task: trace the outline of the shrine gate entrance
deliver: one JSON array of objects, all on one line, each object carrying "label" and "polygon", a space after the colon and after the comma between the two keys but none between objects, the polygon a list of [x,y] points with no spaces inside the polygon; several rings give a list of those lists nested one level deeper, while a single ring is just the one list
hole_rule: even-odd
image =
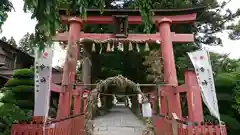
[{"label": "shrine gate entrance", "polygon": [[[178,85],[173,49],[173,43],[190,43],[194,42],[194,36],[192,33],[188,34],[180,34],[171,31],[171,25],[182,24],[186,23],[190,24],[194,24],[198,12],[204,8],[189,8],[191,9],[154,10],[154,15],[151,22],[155,23],[158,33],[150,34],[129,34],[127,30],[128,24],[142,24],[142,19],[138,10],[116,10],[104,9],[104,13],[99,16],[100,10],[90,9],[87,12],[87,16],[86,20],[81,19],[77,13],[68,13],[64,10],[60,10],[61,22],[69,25],[69,32],[59,33],[52,39],[55,41],[63,42],[67,43],[67,54],[64,66],[62,88],[59,92],[59,97],[58,114],[56,120],[49,123],[56,123],[55,127],[44,127],[45,125],[37,126],[46,128],[45,132],[51,135],[57,132],[60,135],[69,134],[76,135],[91,134],[86,127],[86,117],[89,115],[86,110],[87,106],[91,98],[91,94],[88,88],[80,85],[76,85],[75,74],[76,76],[76,68],[80,47],[83,46],[85,41],[92,41],[92,50],[96,50],[96,44],[102,44],[110,42],[127,43],[125,42],[144,43],[156,42],[160,45],[162,56],[164,77],[163,81],[165,85],[156,88],[150,95],[149,101],[152,102],[153,116],[153,129],[156,135],[196,135],[200,134],[205,135],[211,134],[220,135],[220,127],[211,125],[212,126],[200,125],[203,121],[203,115],[202,104],[199,87],[196,80],[196,76],[194,70],[186,70],[185,75],[185,81],[183,85]],[[115,25],[115,33],[109,34],[85,33],[81,31],[85,24],[111,24]],[[190,125],[183,121],[182,112],[179,93],[183,92],[186,93],[188,106],[188,118],[186,121],[193,123],[194,122],[198,123],[198,126]],[[19,124],[13,125],[12,135],[17,135],[23,129],[31,129],[32,134],[36,135],[40,132],[35,125],[28,126]],[[156,94],[160,99],[160,110],[156,111]],[[91,83],[88,78],[83,79],[83,86],[85,86]],[[109,51],[111,48],[107,43],[105,48]],[[83,72],[84,76],[89,76],[89,70],[87,72]],[[71,109],[73,103],[73,117],[71,114]],[[83,106],[80,105],[83,97]],[[75,98],[72,104],[72,97]],[[226,135],[226,131],[224,130],[224,135]],[[81,111],[83,107],[83,115]]]},{"label": "shrine gate entrance", "polygon": [[[103,43],[112,41],[119,42],[156,42],[160,43],[162,54],[163,65],[164,75],[164,83],[172,86],[172,88],[167,88],[164,92],[169,93],[168,98],[168,110],[165,110],[166,106],[165,100],[165,96],[162,96],[161,108],[161,114],[166,114],[166,112],[175,113],[180,118],[182,117],[181,110],[179,92],[185,88],[180,89],[179,91],[176,70],[174,59],[173,48],[173,43],[190,43],[194,42],[194,38],[193,34],[179,34],[172,32],[170,28],[172,24],[182,24],[187,23],[194,24],[198,11],[202,10],[202,8],[194,8],[190,9],[161,10],[154,10],[154,16],[151,21],[156,24],[156,28],[158,28],[159,33],[151,34],[128,34],[127,29],[127,24],[141,24],[142,20],[139,11],[135,10],[111,10],[105,9],[103,14],[99,16],[100,10],[90,9],[87,12],[88,16],[85,21],[79,18],[77,14],[73,14],[67,15],[66,11],[62,10],[60,11],[62,23],[69,24],[69,32],[59,33],[52,39],[56,41],[67,42],[68,44],[68,52],[71,52],[72,56],[71,61],[69,55],[67,56],[66,61],[64,67],[63,80],[62,85],[67,93],[69,92],[69,94],[64,94],[63,99],[72,97],[71,96],[72,87],[68,87],[69,83],[70,84],[76,83],[74,78],[76,69],[77,60],[79,52],[79,43],[84,42],[84,40],[92,40],[92,42]],[[116,25],[116,29],[114,34],[102,34],[88,33],[80,32],[84,24],[111,24]],[[195,115],[190,117],[191,120],[196,121],[200,123],[203,119],[201,102],[199,101],[201,98],[198,92],[195,97],[196,97],[195,105],[194,109],[190,106],[190,112]],[[64,110],[69,110],[70,106],[70,103],[65,102],[64,109],[63,106],[59,109],[59,117],[65,117],[69,116],[69,111],[64,113]],[[71,77],[68,77],[70,73]]]}]

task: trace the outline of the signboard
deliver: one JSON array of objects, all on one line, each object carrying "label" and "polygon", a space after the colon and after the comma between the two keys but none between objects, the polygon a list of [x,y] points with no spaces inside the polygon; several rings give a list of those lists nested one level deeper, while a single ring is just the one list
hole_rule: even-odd
[{"label": "signboard", "polygon": [[190,57],[191,61],[194,66],[197,77],[198,83],[200,87],[201,91],[201,95],[204,102],[208,108],[211,114],[211,115],[215,116],[220,122],[220,117],[217,99],[216,95],[215,86],[214,82],[212,69],[208,52],[204,51],[196,51],[194,52],[188,53],[189,57]]},{"label": "signboard", "polygon": [[128,36],[128,16],[126,15],[115,15],[113,16],[114,18],[114,22],[115,30],[114,35],[115,33],[115,38],[127,38]]},{"label": "signboard", "polygon": [[34,112],[34,116],[48,116],[49,105],[50,95],[51,76],[52,72],[52,67],[53,49],[51,48],[45,48],[44,52],[40,53],[39,51],[35,50],[35,97]]}]

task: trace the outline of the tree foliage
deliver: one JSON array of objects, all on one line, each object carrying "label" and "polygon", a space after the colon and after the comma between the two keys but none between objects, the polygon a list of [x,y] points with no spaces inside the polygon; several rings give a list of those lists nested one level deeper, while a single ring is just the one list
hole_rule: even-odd
[{"label": "tree foliage", "polygon": [[[240,131],[240,113],[238,112],[240,107],[239,106],[238,99],[240,99],[239,90],[238,90],[240,85],[239,85],[238,81],[240,78],[240,73],[238,69],[240,66],[240,60],[232,60],[227,57],[227,55],[221,55],[213,53],[210,53],[212,66],[213,68],[215,80],[215,84],[217,97],[218,99],[219,109],[221,116],[221,120],[225,122],[227,126],[228,132],[229,135],[234,135],[235,133]],[[205,112],[204,110],[205,118],[206,119],[213,119],[210,115],[208,111],[205,106]]]},{"label": "tree foliage", "polygon": [[34,84],[33,75],[34,73],[32,69],[19,69],[21,70],[16,70],[13,75],[12,79],[9,80],[1,90],[2,91],[4,95],[0,100],[3,104],[0,108],[0,121],[4,126],[0,127],[1,131],[0,132],[4,134],[8,134],[10,128],[13,122],[15,121],[30,120],[32,116],[32,113],[34,105]]},{"label": "tree foliage", "polygon": [[[233,13],[228,9],[223,8],[227,6],[228,2],[218,3],[217,0],[152,0],[124,0],[122,5],[113,5],[114,0],[43,0],[39,1],[31,0],[24,0],[25,4],[24,9],[33,13],[32,18],[36,18],[38,21],[36,28],[34,44],[40,47],[40,49],[51,42],[50,38],[58,31],[62,31],[67,30],[67,26],[60,25],[59,20],[59,15],[57,11],[61,8],[65,8],[69,12],[80,12],[80,16],[87,17],[86,8],[100,8],[102,12],[106,8],[139,8],[144,21],[142,25],[129,26],[129,33],[144,33],[148,32],[152,33],[156,32],[155,26],[151,24],[150,19],[153,14],[151,9],[155,8],[157,9],[182,8],[202,6],[206,6],[206,9],[198,15],[196,25],[172,25],[172,31],[182,33],[189,33],[194,32],[196,41],[196,43],[182,44],[175,44],[174,47],[175,61],[179,80],[183,80],[183,73],[186,68],[192,66],[186,53],[201,48],[200,44],[202,43],[210,45],[221,45],[221,40],[215,36],[215,32],[220,32],[226,29],[230,29],[234,31],[229,35],[234,39],[238,39],[237,36],[239,32],[239,25],[226,25],[240,15],[240,9]],[[153,62],[155,58],[160,58],[160,54],[155,52],[160,52],[159,48],[153,47],[151,53],[139,52],[115,51],[114,53],[110,52],[105,52],[101,54],[92,53],[92,79],[95,81],[120,74],[138,83],[149,81],[145,76],[150,76],[150,78],[157,78],[156,80],[150,79],[150,82],[158,82],[162,78],[158,78],[161,73],[160,68],[158,64]],[[239,109],[239,95],[238,91],[239,87],[238,81],[239,67],[239,61],[231,60],[225,56],[213,54],[211,56],[214,73],[216,80],[216,86],[219,102],[220,110],[222,118],[227,124],[229,128],[228,128],[233,134],[240,130],[239,122],[240,120]],[[112,28],[110,26],[102,25],[84,25],[84,32],[96,32],[106,33],[110,32]],[[31,44],[26,40],[26,46]],[[210,114],[206,111],[205,115]],[[225,10],[225,14],[221,13]],[[141,64],[145,62],[145,66]],[[151,45],[154,46],[160,46],[158,45]]]},{"label": "tree foliage", "polygon": [[[4,96],[0,98],[0,103],[2,103],[0,106],[0,135],[4,134],[5,135],[9,134],[9,130],[13,122],[20,121],[30,121],[33,115],[34,103],[34,73],[33,69],[19,69],[14,71],[14,73],[11,79],[7,81],[7,82],[1,90],[1,91]],[[56,117],[57,109],[56,101],[57,101],[58,94],[52,92],[51,97],[52,97],[50,101],[49,116],[52,117]]]},{"label": "tree foliage", "polygon": [[26,33],[23,37],[19,42],[18,48],[24,52],[30,54],[28,55],[33,55],[34,53],[34,49],[35,45],[34,43],[35,39],[35,35],[34,34]]},{"label": "tree foliage", "polygon": [[14,38],[12,36],[11,38],[7,40],[7,44],[8,43],[13,46],[16,47],[17,47],[17,44]]},{"label": "tree foliage", "polygon": [[7,42],[7,39],[4,35],[1,39],[2,41]]},{"label": "tree foliage", "polygon": [[229,26],[227,27],[232,30],[229,35],[229,38],[233,40],[240,40],[240,19],[237,24],[233,25],[235,24],[233,24]]},{"label": "tree foliage", "polygon": [[8,43],[9,44],[15,47],[17,47],[17,44],[14,38],[12,37],[9,39],[8,39],[4,36],[2,37],[1,37],[0,41],[1,40]]},{"label": "tree foliage", "polygon": [[2,31],[2,26],[7,19],[8,15],[6,14],[9,12],[13,9],[13,5],[12,5],[11,1],[7,0],[1,0],[0,3],[0,34]]},{"label": "tree foliage", "polygon": [[[127,1],[123,0],[123,5],[114,6],[117,8],[135,8],[139,9],[143,19],[144,29],[145,32],[151,32],[152,25],[151,24],[151,19],[150,19],[153,15],[152,9],[157,8],[155,9],[163,8],[161,9],[178,8],[184,8],[200,6],[205,6],[206,10],[199,15],[199,23],[196,24],[195,31],[204,35],[196,39],[200,42],[209,44],[212,43],[217,44],[221,44],[221,40],[214,35],[214,33],[221,31],[226,28],[226,23],[234,19],[240,15],[240,9],[234,13],[229,9],[226,9],[224,16],[221,13],[226,5],[231,1],[225,1],[220,4],[215,0],[175,0],[171,1],[165,0],[131,0]],[[24,0],[24,10],[32,12],[32,18],[36,18],[38,20],[38,24],[36,26],[36,37],[40,40],[36,40],[35,44],[39,46],[40,50],[51,43],[50,37],[53,36],[60,27],[59,20],[59,15],[57,11],[61,8],[64,8],[70,12],[79,12],[81,17],[87,17],[86,10],[88,8],[99,8],[103,12],[105,7],[106,8],[116,1],[114,0],[43,0],[39,1],[31,0]],[[4,0],[0,8],[4,9],[2,14],[3,22],[6,20],[7,12],[11,11],[13,5],[8,0]],[[235,30],[235,34],[231,35],[236,35],[238,27],[235,25],[227,28],[231,28]]]}]

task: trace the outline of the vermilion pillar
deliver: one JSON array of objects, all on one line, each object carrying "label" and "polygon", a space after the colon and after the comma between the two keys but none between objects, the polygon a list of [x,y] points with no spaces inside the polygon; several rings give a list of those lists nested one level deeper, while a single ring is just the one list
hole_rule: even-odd
[{"label": "vermilion pillar", "polygon": [[80,32],[81,28],[81,22],[77,17],[73,17],[68,20],[69,22],[69,28],[68,47],[67,54],[63,70],[63,74],[62,87],[63,92],[62,95],[60,95],[58,110],[58,118],[68,117],[70,115],[70,111],[72,103],[72,84],[75,83],[76,65],[77,65],[78,53],[79,51],[77,43],[76,43],[79,37]]},{"label": "vermilion pillar", "polygon": [[82,91],[80,87],[77,87],[76,91],[77,91],[75,96],[74,97],[74,104],[73,113],[74,115],[79,114],[80,114],[81,108],[81,103]]},{"label": "vermilion pillar", "polygon": [[[167,18],[163,18],[156,23],[158,23],[161,39],[161,47],[162,55],[164,70],[164,82],[171,85],[176,86],[178,85],[177,79],[176,70],[174,59],[173,46],[171,36],[171,32],[170,28],[171,20]],[[178,93],[176,94],[172,94],[168,95],[168,105],[169,113],[176,113],[179,118],[181,118],[182,117],[181,112],[180,97]],[[164,108],[164,107],[165,106],[161,107]],[[164,98],[163,100],[165,100]]]},{"label": "vermilion pillar", "polygon": [[200,92],[200,88],[197,81],[196,75],[194,71],[195,70],[190,69],[184,72],[186,73],[184,74],[185,78],[185,84],[184,84],[187,90],[187,94],[188,112],[188,120],[192,122],[198,122],[200,124],[203,120],[203,113],[202,102]]}]

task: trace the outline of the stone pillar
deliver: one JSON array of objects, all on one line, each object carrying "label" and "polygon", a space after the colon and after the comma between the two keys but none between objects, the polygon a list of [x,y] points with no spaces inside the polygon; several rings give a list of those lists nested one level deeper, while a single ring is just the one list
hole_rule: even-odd
[{"label": "stone pillar", "polygon": [[68,40],[67,53],[63,70],[62,90],[63,92],[61,96],[60,94],[60,101],[58,107],[58,114],[57,118],[62,118],[67,117],[70,115],[70,111],[72,103],[72,97],[73,83],[75,83],[76,68],[79,50],[77,42],[79,39],[80,32],[81,28],[81,22],[77,17],[73,17],[69,19],[69,31]]},{"label": "stone pillar", "polygon": [[200,88],[197,81],[196,75],[193,69],[189,69],[184,72],[185,80],[185,84],[184,84],[187,90],[186,97],[187,97],[188,111],[188,120],[192,122],[198,122],[200,124],[203,120],[203,114],[202,101],[200,92]]},{"label": "stone pillar", "polygon": [[[157,21],[161,39],[161,47],[163,63],[164,71],[164,81],[166,84],[170,84],[174,86],[177,86],[178,84],[176,70],[174,58],[173,47],[171,36],[171,30],[170,28],[171,20],[167,18],[160,19],[162,20]],[[180,119],[182,116],[181,112],[180,97],[178,93],[176,94],[172,94],[168,95],[168,103],[169,113],[176,113],[176,114]]]}]

